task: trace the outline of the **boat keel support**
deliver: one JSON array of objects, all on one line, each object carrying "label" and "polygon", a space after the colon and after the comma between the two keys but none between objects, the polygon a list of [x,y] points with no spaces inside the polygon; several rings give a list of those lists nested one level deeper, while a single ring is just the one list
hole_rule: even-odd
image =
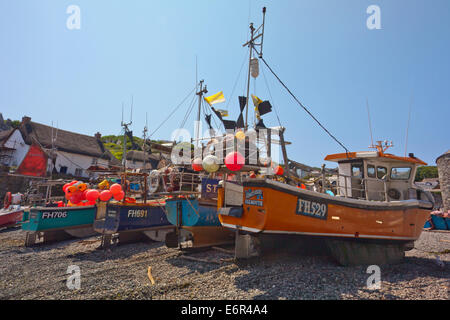
[{"label": "boat keel support", "polygon": [[166,229],[160,229],[144,231],[142,232],[146,235],[145,236],[154,241],[159,242],[164,242],[166,238],[166,235],[172,232],[174,232],[174,228],[169,228],[171,229],[164,228]]},{"label": "boat keel support", "polygon": [[37,232],[28,232],[26,233],[25,242],[25,247],[29,247],[33,246],[36,242],[37,234]]},{"label": "boat keel support", "polygon": [[247,259],[261,255],[261,249],[260,240],[256,237],[246,234],[247,235],[240,234],[236,231],[235,244],[235,259]]}]

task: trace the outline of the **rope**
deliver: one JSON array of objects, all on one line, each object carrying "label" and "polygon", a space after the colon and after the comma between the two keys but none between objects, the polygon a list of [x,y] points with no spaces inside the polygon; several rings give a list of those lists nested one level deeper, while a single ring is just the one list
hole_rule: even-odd
[{"label": "rope", "polygon": [[230,95],[230,99],[227,104],[226,107],[227,110],[231,101],[231,97],[232,97],[235,90],[236,86],[238,82],[244,65],[247,59],[247,53],[245,53],[244,58],[239,71],[238,75],[236,79],[232,90]]},{"label": "rope", "polygon": [[195,91],[196,87],[194,87],[189,93],[182,101],[169,115],[164,121],[151,133],[148,138],[149,138],[165,123],[179,108],[191,94]]},{"label": "rope", "polygon": [[334,136],[315,118],[312,114],[297,98],[281,80],[272,69],[268,64],[263,57],[260,57],[260,58],[268,68],[271,72],[281,84],[288,92],[301,107],[310,115],[313,120],[315,120],[318,125],[333,139],[342,147],[344,148],[347,153],[349,152],[347,148]]},{"label": "rope", "polygon": [[268,85],[267,79],[265,75],[264,70],[262,67],[261,69],[265,83],[269,93],[269,95],[273,104],[273,106],[278,122],[280,126],[282,126],[277,110],[275,107],[275,103],[273,97],[272,97],[270,89]]},{"label": "rope", "polygon": [[190,104],[189,105],[188,110],[187,110],[185,115],[180,125],[179,130],[177,130],[176,135],[177,136],[179,131],[183,128],[187,120],[192,112],[193,108],[195,104],[195,95],[194,95],[192,100]]},{"label": "rope", "polygon": [[191,207],[196,214],[197,216],[201,216],[199,214],[195,209],[189,200],[188,197],[185,197],[185,198],[188,202]]}]

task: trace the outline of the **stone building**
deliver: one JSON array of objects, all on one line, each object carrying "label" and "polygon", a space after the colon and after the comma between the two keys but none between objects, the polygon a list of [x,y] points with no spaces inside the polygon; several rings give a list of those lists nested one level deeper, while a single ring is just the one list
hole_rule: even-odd
[{"label": "stone building", "polygon": [[440,156],[436,159],[441,189],[442,197],[444,212],[450,211],[450,150]]},{"label": "stone building", "polygon": [[90,136],[67,131],[31,121],[31,118],[24,116],[19,128],[4,132],[0,138],[0,163],[9,167],[19,167],[25,162],[31,148],[36,147],[43,151],[48,160],[46,171],[51,172],[72,175],[78,177],[88,177],[92,176],[91,168],[108,168],[112,166],[120,165],[120,163],[104,146],[102,142],[100,133]]}]

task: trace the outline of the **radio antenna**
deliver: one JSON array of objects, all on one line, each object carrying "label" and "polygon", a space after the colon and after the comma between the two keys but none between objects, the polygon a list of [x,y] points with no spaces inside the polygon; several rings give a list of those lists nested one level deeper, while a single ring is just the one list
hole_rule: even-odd
[{"label": "radio antenna", "polygon": [[368,102],[368,98],[366,98],[366,105],[368,116],[368,120],[370,132],[371,143],[371,147],[373,147],[374,146],[373,141],[372,129],[371,122],[369,106]]},{"label": "radio antenna", "polygon": [[122,101],[122,111],[121,124],[123,124],[123,116],[124,108],[124,104]]},{"label": "radio antenna", "polygon": [[[132,115],[132,108],[131,106],[130,122],[126,123],[123,120],[123,101],[122,103],[122,117],[121,126],[124,128],[123,145],[122,164],[125,172],[126,170],[126,145],[127,141],[126,137],[128,132],[129,132],[129,128],[128,128],[132,123],[132,119],[131,121]],[[131,137],[131,141],[133,144],[132,135]]]},{"label": "radio antenna", "polygon": [[405,153],[404,155],[406,158],[407,152],[408,137],[410,121],[411,110],[413,98],[413,96],[411,95],[409,108],[408,117],[407,127],[406,131],[405,148]]},{"label": "radio antenna", "polygon": [[130,119],[130,123],[132,123],[132,119],[133,105],[133,95],[131,95],[131,106]]}]

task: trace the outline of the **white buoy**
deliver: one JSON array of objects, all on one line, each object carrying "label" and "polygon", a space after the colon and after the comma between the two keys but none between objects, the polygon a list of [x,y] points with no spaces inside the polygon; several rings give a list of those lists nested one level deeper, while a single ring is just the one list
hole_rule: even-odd
[{"label": "white buoy", "polygon": [[250,69],[251,75],[253,78],[257,78],[259,75],[259,62],[257,58],[252,58],[250,61]]}]

